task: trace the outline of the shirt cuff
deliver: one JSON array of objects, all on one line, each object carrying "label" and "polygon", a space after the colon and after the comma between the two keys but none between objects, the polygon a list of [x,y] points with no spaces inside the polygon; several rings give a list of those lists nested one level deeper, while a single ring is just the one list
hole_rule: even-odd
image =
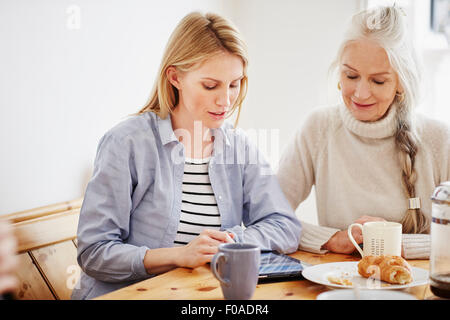
[{"label": "shirt cuff", "polygon": [[321,248],[336,232],[340,231],[340,229],[319,226],[307,223],[302,221],[302,236],[300,240],[299,249],[309,252],[321,254],[328,252],[329,251]]},{"label": "shirt cuff", "polygon": [[431,250],[431,238],[429,234],[402,234],[402,243],[403,255],[405,259],[429,259]]},{"label": "shirt cuff", "polygon": [[134,277],[132,278],[141,278],[150,276],[147,272],[147,271],[144,265],[144,258],[146,253],[149,248],[145,246],[143,246],[138,248],[137,253],[134,260],[132,264],[132,270]]},{"label": "shirt cuff", "polygon": [[233,238],[234,242],[238,243],[243,242],[244,231],[242,227],[240,226],[235,226],[231,228],[227,228],[225,231],[233,234]]}]

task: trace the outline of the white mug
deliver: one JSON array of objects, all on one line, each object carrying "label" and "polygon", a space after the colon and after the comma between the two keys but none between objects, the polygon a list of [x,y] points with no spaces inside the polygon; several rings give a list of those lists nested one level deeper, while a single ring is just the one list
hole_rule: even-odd
[{"label": "white mug", "polygon": [[[377,256],[384,255],[390,255],[401,256],[402,226],[400,223],[383,221],[377,221],[373,222],[367,222],[362,225],[357,223],[351,224],[348,228],[348,235],[351,241],[360,253],[362,257],[369,255]],[[352,227],[358,227],[362,230],[363,240],[363,252],[352,236]]]}]

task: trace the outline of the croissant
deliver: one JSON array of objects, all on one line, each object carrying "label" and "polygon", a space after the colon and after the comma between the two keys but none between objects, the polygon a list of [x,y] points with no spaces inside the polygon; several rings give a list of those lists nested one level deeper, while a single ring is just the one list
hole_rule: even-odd
[{"label": "croissant", "polygon": [[412,281],[411,267],[402,257],[398,256],[386,255],[388,256],[366,256],[362,258],[358,264],[358,273],[362,276],[366,278],[372,277],[393,284],[406,284]]}]

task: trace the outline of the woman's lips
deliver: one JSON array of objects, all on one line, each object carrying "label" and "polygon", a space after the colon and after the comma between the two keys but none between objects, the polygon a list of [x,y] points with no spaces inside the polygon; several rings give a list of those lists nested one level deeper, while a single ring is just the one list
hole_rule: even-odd
[{"label": "woman's lips", "polygon": [[356,102],[352,100],[352,102],[356,107],[360,108],[364,108],[373,107],[371,106],[375,105],[375,103],[369,104],[362,104],[356,103]]},{"label": "woman's lips", "polygon": [[222,112],[208,112],[213,119],[217,120],[221,120],[225,118],[226,112],[224,111]]}]

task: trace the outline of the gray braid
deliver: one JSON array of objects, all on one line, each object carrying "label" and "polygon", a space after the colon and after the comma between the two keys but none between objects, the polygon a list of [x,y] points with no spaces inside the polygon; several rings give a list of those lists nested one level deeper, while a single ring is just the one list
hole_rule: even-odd
[{"label": "gray braid", "polygon": [[[405,106],[402,105],[402,102],[397,102],[398,106],[397,111],[397,129],[395,135],[395,141],[396,145],[399,150],[399,160],[402,170],[402,181],[405,192],[406,198],[415,198],[416,196],[415,183],[417,179],[417,174],[414,168],[415,159],[418,149],[418,143],[414,134],[413,134],[411,121],[407,114]],[[403,227],[403,233],[429,233],[429,222],[427,218],[424,214],[421,209],[407,209],[401,222]]]}]

